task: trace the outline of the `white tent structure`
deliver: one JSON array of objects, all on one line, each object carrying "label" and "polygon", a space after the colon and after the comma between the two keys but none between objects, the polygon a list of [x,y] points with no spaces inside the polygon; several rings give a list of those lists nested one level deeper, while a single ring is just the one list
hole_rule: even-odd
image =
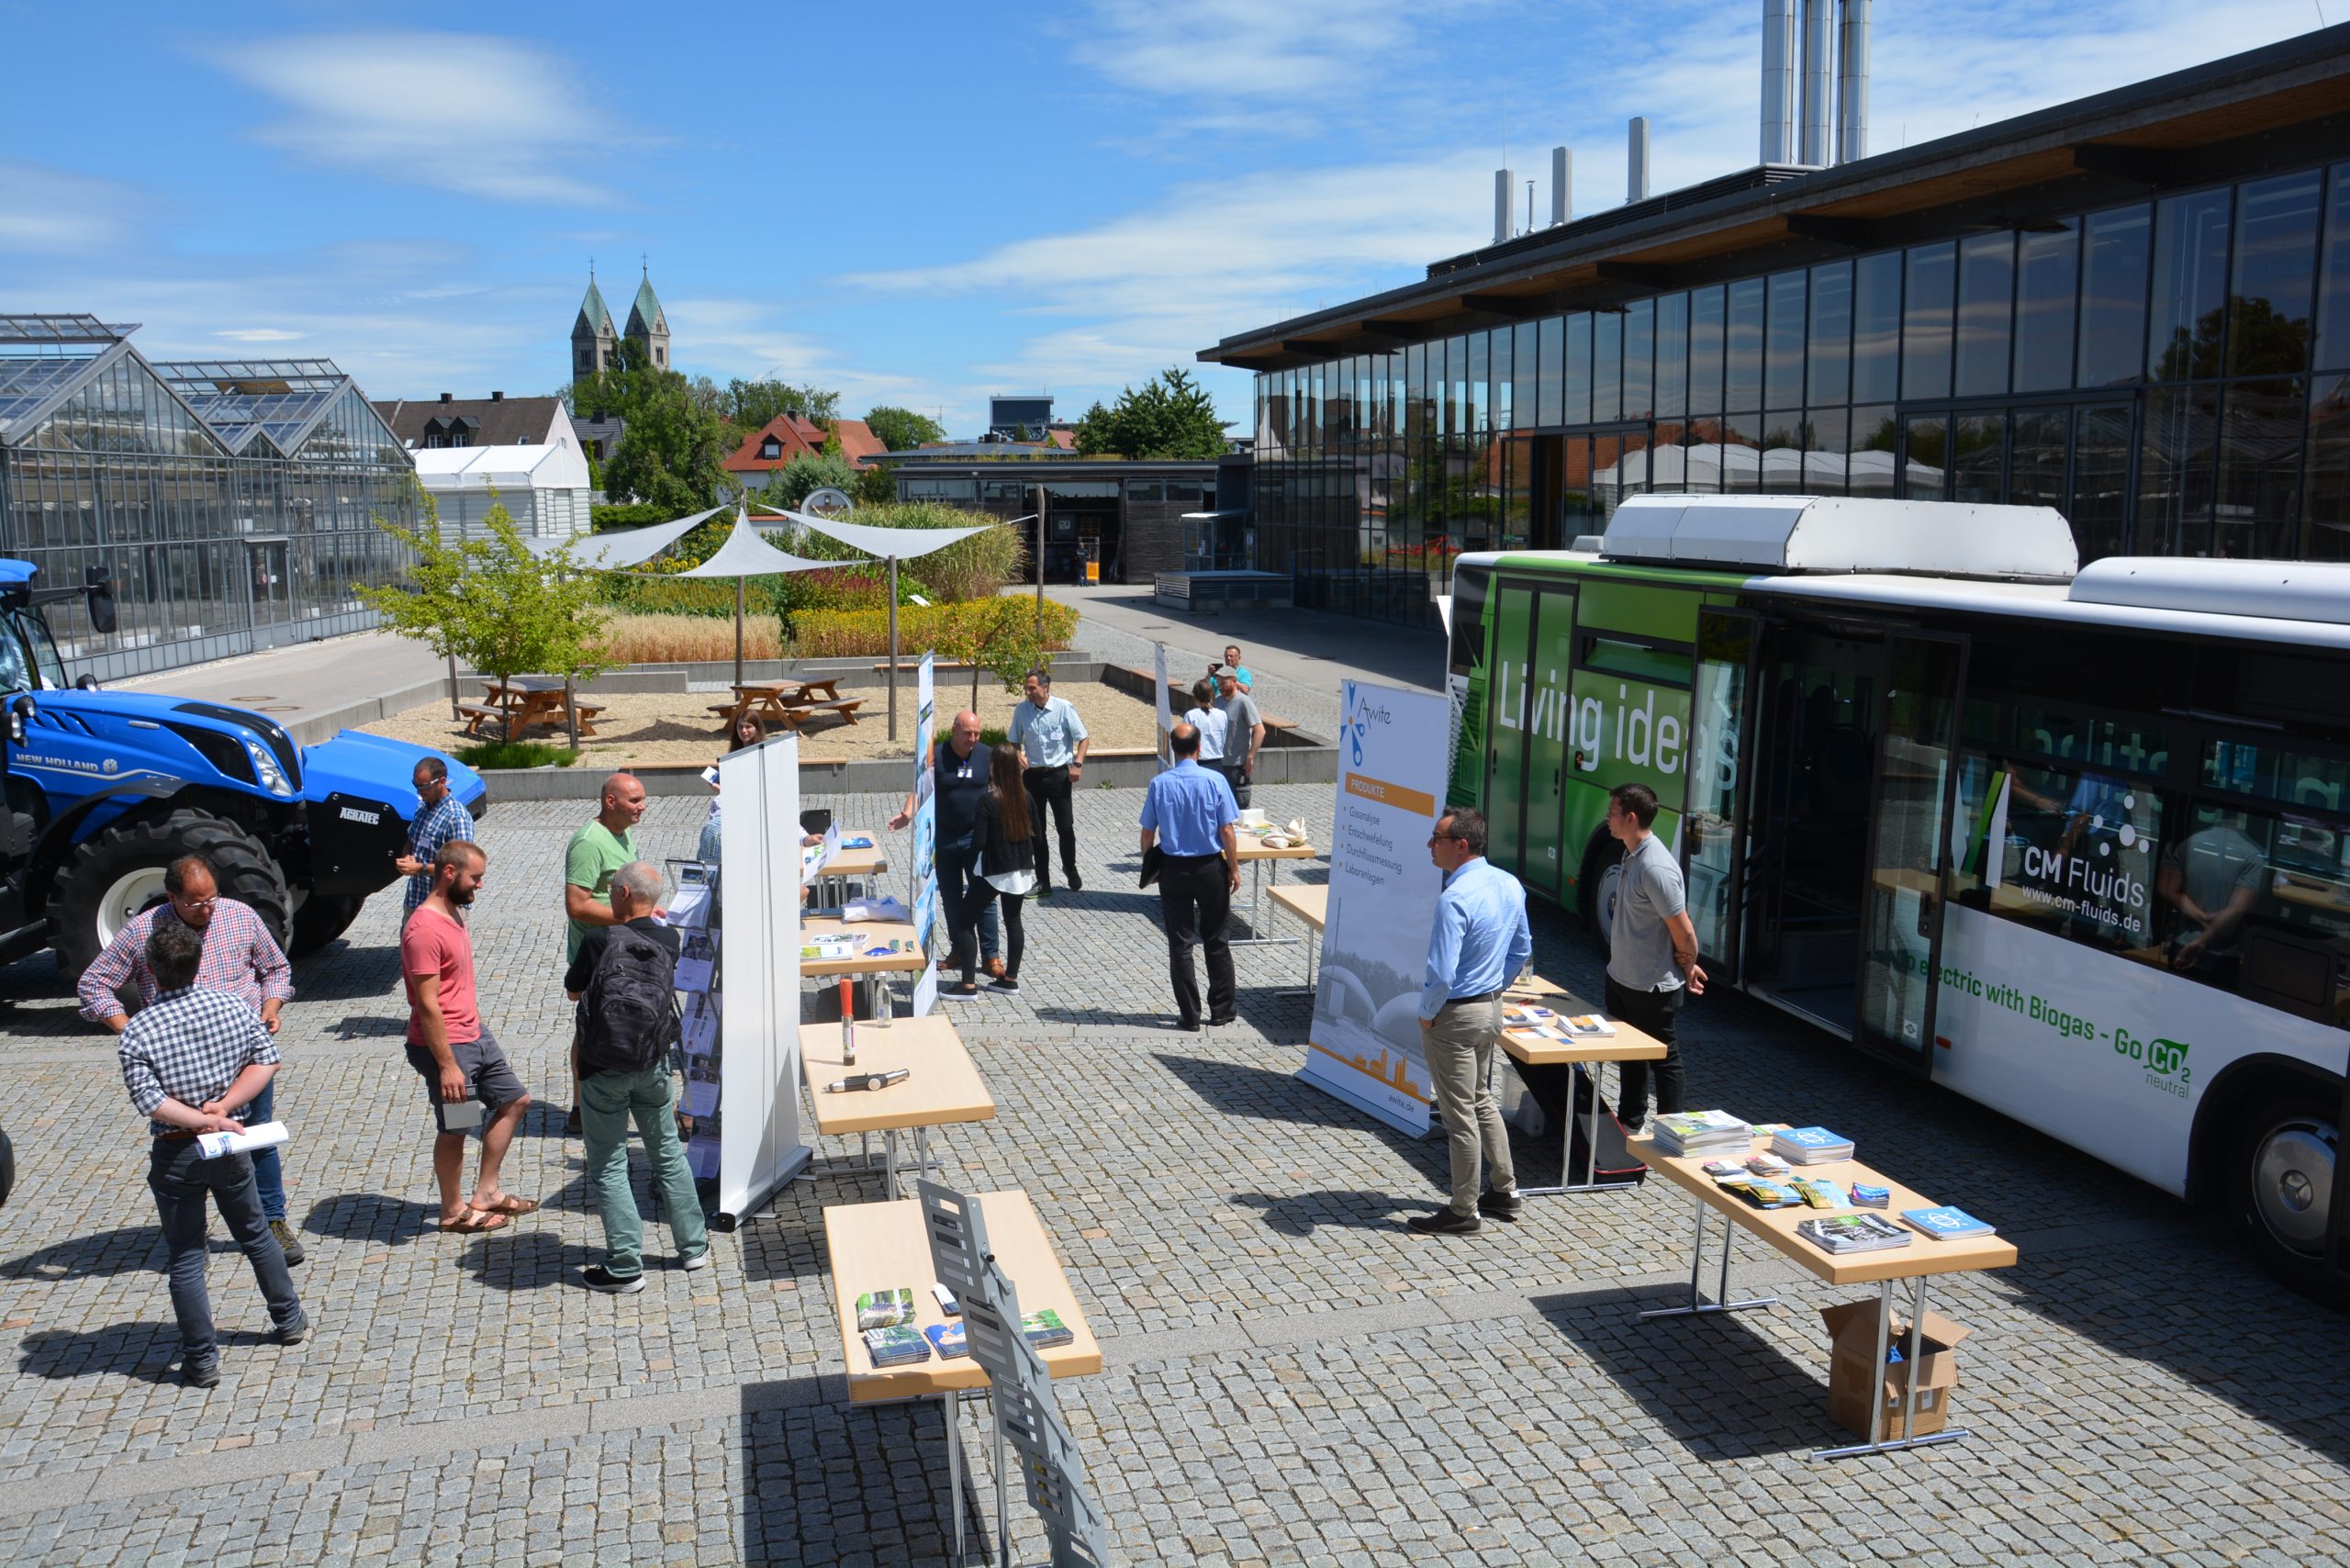
[{"label": "white tent structure", "polygon": [[796,525],[825,535],[875,558],[886,559],[889,569],[889,738],[894,742],[897,733],[897,681],[900,655],[897,608],[897,569],[900,560],[917,559],[957,542],[1005,524],[994,523],[954,529],[901,529],[855,523],[778,508],[781,516]]},{"label": "white tent structure", "polygon": [[420,485],[432,498],[446,538],[469,539],[486,536],[482,521],[493,504],[503,503],[524,540],[561,541],[589,532],[592,486],[587,461],[574,446],[548,444],[520,445],[420,449],[411,454]]},{"label": "white tent structure", "polygon": [[[688,533],[726,509],[718,507],[665,523],[589,536],[576,544],[573,559],[581,568],[590,570],[621,570],[654,559]],[[547,554],[562,545],[564,539],[526,539],[526,546],[535,554]]]},{"label": "white tent structure", "polygon": [[[750,577],[867,565],[866,561],[816,561],[795,556],[773,547],[750,522],[740,509],[732,530],[718,550],[700,565],[673,573],[647,573],[643,576],[687,578],[733,578],[735,583],[735,683],[742,682],[745,578]],[[688,521],[689,524],[699,522],[710,513]],[[641,530],[634,532],[652,532],[655,530]]]}]

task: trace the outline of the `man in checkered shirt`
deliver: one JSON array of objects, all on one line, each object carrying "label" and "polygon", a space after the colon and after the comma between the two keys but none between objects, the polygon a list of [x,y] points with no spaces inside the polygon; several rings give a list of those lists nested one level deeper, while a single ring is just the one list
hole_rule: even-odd
[{"label": "man in checkered shirt", "polygon": [[[129,1021],[118,993],[126,984],[135,984],[144,1010],[156,1002],[161,989],[143,957],[151,931],[178,924],[196,934],[203,952],[194,984],[230,994],[253,1013],[271,1035],[277,1031],[280,1008],[295,994],[288,961],[255,910],[239,901],[218,896],[213,868],[201,856],[185,856],[173,862],[164,876],[167,902],[132,917],[82,976],[76,988],[83,1016],[121,1034]],[[301,1264],[306,1254],[289,1223],[279,1152],[271,1148],[252,1157],[262,1205],[289,1264]],[[255,1121],[274,1120],[274,1084],[267,1084],[252,1108]]]},{"label": "man in checkered shirt", "polygon": [[448,784],[446,762],[436,756],[419,761],[411,779],[422,805],[409,827],[408,854],[396,859],[396,868],[408,879],[404,893],[403,922],[430,896],[432,885],[431,863],[439,849],[448,842],[473,840],[473,820],[467,809],[454,796]]},{"label": "man in checkered shirt", "polygon": [[204,933],[180,921],[156,922],[140,956],[157,991],[153,1002],[125,1027],[118,1048],[120,1071],[134,1107],[151,1118],[150,1182],[169,1254],[170,1292],[182,1338],[183,1377],[193,1385],[208,1388],[219,1383],[217,1339],[206,1284],[207,1194],[248,1259],[268,1305],[277,1343],[299,1344],[309,1329],[280,1246],[263,1213],[252,1157],[241,1152],[207,1158],[196,1139],[201,1133],[239,1131],[273,1079],[281,1057],[260,1016],[232,995],[196,984],[207,943]]}]

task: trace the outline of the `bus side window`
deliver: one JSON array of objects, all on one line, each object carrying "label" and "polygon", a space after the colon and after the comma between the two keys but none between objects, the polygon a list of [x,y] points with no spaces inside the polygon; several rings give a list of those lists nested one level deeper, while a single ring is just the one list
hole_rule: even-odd
[{"label": "bus side window", "polygon": [[1961,768],[1957,823],[1968,837],[1953,846],[1959,902],[2085,944],[2158,962],[2162,909],[2154,898],[2157,861],[2164,833],[2161,794],[2146,783],[2092,769],[2054,767],[1969,753]]},{"label": "bus side window", "polygon": [[2350,1018],[2350,846],[2343,824],[2308,816],[2255,810],[2226,801],[2198,800],[2187,808],[2186,832],[2165,859],[2157,889],[2174,918],[2165,958],[2171,970],[2298,1016],[2337,1025]]}]

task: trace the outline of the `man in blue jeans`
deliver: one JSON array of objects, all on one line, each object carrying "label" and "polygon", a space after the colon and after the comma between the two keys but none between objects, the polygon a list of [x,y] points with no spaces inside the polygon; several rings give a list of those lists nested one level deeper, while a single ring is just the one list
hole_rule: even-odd
[{"label": "man in blue jeans", "polygon": [[262,1210],[250,1154],[206,1155],[197,1140],[201,1133],[238,1131],[274,1075],[280,1059],[274,1041],[258,1015],[231,995],[195,986],[204,941],[198,931],[175,920],[155,924],[141,955],[158,987],[156,1000],[126,1026],[118,1045],[118,1064],[132,1104],[150,1119],[150,1182],[169,1257],[170,1291],[182,1340],[182,1376],[194,1386],[209,1388],[219,1383],[218,1340],[206,1286],[207,1198],[216,1204],[252,1269],[269,1309],[278,1344],[302,1343],[309,1328],[280,1247]]},{"label": "man in blue jeans", "polygon": [[644,1042],[643,1057],[654,1064],[635,1072],[604,1068],[586,1047],[593,1010],[605,1002],[594,990],[598,969],[620,933],[628,932],[651,943],[666,959],[665,974],[672,974],[681,943],[677,931],[654,919],[663,884],[658,868],[638,860],[614,872],[610,890],[614,924],[589,930],[563,981],[566,991],[581,1007],[580,1101],[586,1166],[595,1189],[608,1244],[607,1261],[585,1269],[583,1278],[591,1288],[610,1294],[632,1294],[643,1290],[643,1224],[632,1188],[626,1142],[630,1120],[634,1119],[666,1207],[682,1270],[698,1271],[710,1263],[706,1225],[678,1133],[669,1049],[675,1041],[668,991],[664,988],[657,1029],[663,1037]]},{"label": "man in blue jeans", "polygon": [[[130,918],[79,979],[76,991],[83,1016],[121,1034],[129,1021],[118,993],[128,986],[137,989],[142,1009],[157,1002],[160,988],[143,956],[151,932],[176,924],[196,935],[202,953],[193,984],[229,994],[252,1010],[273,1036],[278,1031],[280,1009],[295,993],[289,963],[255,909],[218,893],[214,869],[203,857],[188,854],[170,863],[163,879],[166,901]],[[306,1253],[288,1218],[279,1151],[271,1148],[251,1156],[262,1205],[288,1266],[301,1265]],[[248,1109],[255,1124],[275,1119],[273,1080]]]}]

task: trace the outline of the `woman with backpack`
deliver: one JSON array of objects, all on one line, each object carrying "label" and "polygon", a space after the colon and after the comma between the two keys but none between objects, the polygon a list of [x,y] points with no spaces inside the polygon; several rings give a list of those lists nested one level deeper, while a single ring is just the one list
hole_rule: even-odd
[{"label": "woman with backpack", "polygon": [[961,966],[962,979],[946,989],[948,995],[973,996],[978,993],[975,968],[977,925],[984,909],[1000,898],[1006,942],[1004,972],[990,982],[996,991],[1017,992],[1024,943],[1023,912],[1025,897],[1036,885],[1034,826],[1024,786],[1025,758],[1020,747],[1005,742],[993,747],[989,761],[990,787],[979,804],[975,833],[978,867],[989,893],[970,901],[953,931],[953,960]]}]

